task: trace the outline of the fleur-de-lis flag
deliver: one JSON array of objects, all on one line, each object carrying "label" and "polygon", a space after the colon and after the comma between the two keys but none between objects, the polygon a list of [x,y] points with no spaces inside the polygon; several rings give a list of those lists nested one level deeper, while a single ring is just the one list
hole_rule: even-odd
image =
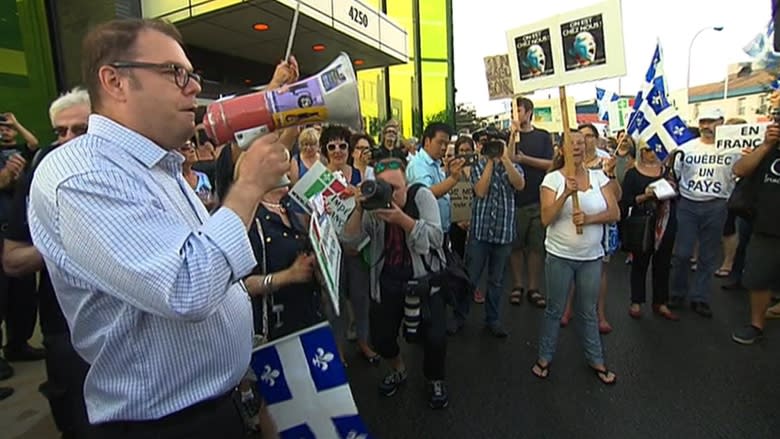
[{"label": "fleur-de-lis flag", "polygon": [[372,438],[358,413],[347,379],[343,364],[338,359],[335,339],[328,322],[317,325],[259,347],[253,352],[252,367],[258,377],[258,387],[279,430],[281,439],[367,439]]}]

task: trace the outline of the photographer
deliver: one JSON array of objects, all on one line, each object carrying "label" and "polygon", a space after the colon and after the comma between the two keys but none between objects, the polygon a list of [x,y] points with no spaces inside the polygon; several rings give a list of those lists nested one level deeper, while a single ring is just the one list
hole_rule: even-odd
[{"label": "photographer", "polygon": [[[508,335],[499,322],[500,301],[504,288],[505,266],[509,259],[516,231],[515,204],[515,194],[526,186],[522,168],[511,161],[511,152],[503,140],[493,138],[483,145],[482,154],[483,158],[474,166],[471,176],[475,196],[472,205],[471,238],[467,255],[467,270],[472,283],[478,284],[486,265],[488,269],[487,290],[487,297],[485,313],[485,326],[494,337],[503,338]],[[454,335],[463,328],[468,313],[471,297],[460,297],[455,312],[455,320],[449,332]]]},{"label": "photographer", "polygon": [[[777,257],[777,250],[780,245],[780,227],[777,222],[780,211],[780,151],[778,144],[780,140],[780,125],[776,122],[767,128],[765,140],[762,145],[736,162],[733,172],[739,177],[752,180],[747,182],[754,195],[752,201],[754,214],[751,237],[747,247],[743,283],[750,292],[751,314],[751,324],[737,330],[731,335],[734,341],[741,344],[752,344],[762,339],[765,320],[765,312],[770,306],[772,291],[780,291],[780,263]],[[779,97],[775,91],[773,102]]]},{"label": "photographer", "polygon": [[444,408],[449,404],[445,384],[446,330],[445,301],[437,277],[429,274],[440,271],[445,258],[443,250],[443,236],[436,199],[429,189],[418,185],[407,187],[404,162],[398,159],[383,159],[375,165],[376,181],[362,184],[359,203],[345,226],[343,241],[346,246],[357,248],[366,238],[370,238],[368,258],[370,264],[369,289],[371,299],[369,316],[371,340],[378,353],[389,362],[391,369],[378,388],[384,396],[392,396],[407,379],[408,373],[400,352],[397,338],[402,322],[407,339],[421,338],[424,350],[423,369],[430,386],[429,403],[432,408]]}]

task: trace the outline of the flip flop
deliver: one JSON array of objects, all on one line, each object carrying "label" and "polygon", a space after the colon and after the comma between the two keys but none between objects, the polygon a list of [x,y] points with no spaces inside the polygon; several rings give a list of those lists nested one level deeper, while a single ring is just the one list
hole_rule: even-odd
[{"label": "flip flop", "polygon": [[725,278],[730,276],[731,272],[731,270],[723,269],[719,269],[715,272],[715,276],[719,278]]},{"label": "flip flop", "polygon": [[535,367],[539,369],[539,373],[536,372],[532,366],[531,370],[533,375],[540,379],[544,380],[548,378],[549,376],[549,371],[550,363],[547,364],[543,366],[538,360],[537,360],[534,366]]},{"label": "flip flop", "polygon": [[765,318],[768,319],[780,319],[780,310],[775,310],[770,307],[766,310],[765,314]]},{"label": "flip flop", "polygon": [[546,308],[546,300],[544,296],[537,290],[528,290],[527,298],[529,302],[538,308]]},{"label": "flip flop", "polygon": [[[597,369],[591,366],[591,369],[597,377],[602,384],[609,386],[616,384],[617,380],[617,376],[605,366],[604,370]],[[612,380],[607,380],[611,373],[612,377]]]},{"label": "flip flop", "polygon": [[522,298],[525,292],[524,288],[520,287],[514,287],[510,294],[510,303],[513,305],[517,305],[517,306],[521,305],[522,301]]}]

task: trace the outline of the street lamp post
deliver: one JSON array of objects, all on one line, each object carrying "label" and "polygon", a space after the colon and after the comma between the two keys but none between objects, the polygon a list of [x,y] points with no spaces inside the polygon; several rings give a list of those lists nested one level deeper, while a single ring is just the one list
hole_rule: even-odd
[{"label": "street lamp post", "polygon": [[698,36],[703,32],[708,30],[712,30],[720,32],[725,28],[722,26],[709,26],[703,28],[696,32],[696,33],[691,40],[689,47],[688,56],[687,77],[686,84],[686,99],[688,107],[688,115],[690,118],[690,88],[691,66],[692,48],[695,41]]}]

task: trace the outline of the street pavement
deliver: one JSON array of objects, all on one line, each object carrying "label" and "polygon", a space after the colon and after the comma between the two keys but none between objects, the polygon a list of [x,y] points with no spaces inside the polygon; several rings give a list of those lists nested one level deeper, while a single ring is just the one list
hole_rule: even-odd
[{"label": "street pavement", "polygon": [[408,438],[442,439],[477,438],[601,438],[779,438],[780,430],[780,321],[769,322],[766,342],[753,346],[740,346],[729,339],[734,327],[745,324],[748,314],[747,293],[723,292],[717,279],[713,291],[713,320],[703,319],[689,310],[681,311],[681,322],[669,322],[653,315],[646,304],[641,321],[629,318],[629,267],[617,256],[608,267],[610,282],[607,315],[615,331],[603,337],[608,366],[618,374],[617,386],[603,386],[585,364],[575,318],[561,333],[559,347],[546,381],[539,380],[529,372],[536,358],[540,318],[543,312],[524,301],[522,307],[510,306],[506,294],[502,301],[502,320],[510,335],[506,340],[495,339],[483,330],[484,305],[474,305],[464,333],[449,338],[448,363],[449,409],[435,411],[428,408],[425,381],[421,371],[422,353],[418,346],[402,347],[410,372],[408,383],[392,398],[379,397],[376,387],[388,366],[373,367],[349,350],[349,372],[356,403],[373,436],[383,439]]}]

